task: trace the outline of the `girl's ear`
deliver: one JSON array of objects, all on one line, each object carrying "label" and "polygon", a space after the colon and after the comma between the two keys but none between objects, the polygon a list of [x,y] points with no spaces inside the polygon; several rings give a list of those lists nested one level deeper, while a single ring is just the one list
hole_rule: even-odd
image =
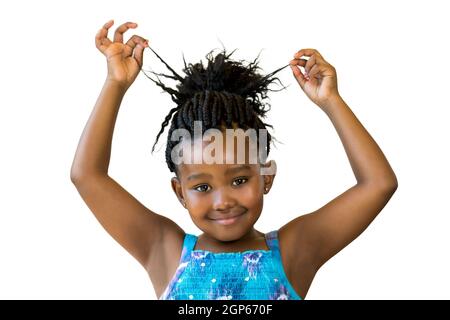
[{"label": "girl's ear", "polygon": [[276,162],[273,160],[271,160],[267,162],[262,166],[262,173],[264,181],[264,193],[267,194],[270,190],[273,184],[275,178],[276,172]]},{"label": "girl's ear", "polygon": [[186,208],[186,204],[185,200],[183,196],[181,184],[178,178],[177,177],[173,177],[171,180],[171,185],[173,190],[181,204]]}]

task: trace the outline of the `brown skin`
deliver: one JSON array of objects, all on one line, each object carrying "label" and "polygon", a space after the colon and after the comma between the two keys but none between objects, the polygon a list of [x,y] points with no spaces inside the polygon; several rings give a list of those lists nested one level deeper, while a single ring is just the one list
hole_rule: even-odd
[{"label": "brown skin", "polygon": [[[232,164],[181,164],[177,166],[177,176],[172,178],[172,187],[181,204],[187,209],[195,225],[205,233],[199,236],[196,249],[206,250],[216,252],[225,252],[244,251],[255,242],[258,246],[265,245],[264,234],[254,229],[254,225],[260,216],[263,206],[263,196],[268,193],[273,183],[275,175],[261,175],[260,170],[261,166],[270,166],[270,162],[263,164],[251,164],[249,160],[249,142],[247,139],[245,147],[245,163],[241,164],[236,163]],[[237,139],[233,140],[234,149],[232,153],[226,153],[228,142],[224,133],[223,136],[223,152],[225,163],[237,158]],[[240,214],[239,220],[231,225],[222,225],[215,220],[228,217]],[[207,146],[208,142],[203,142],[203,149]]]},{"label": "brown skin", "polygon": [[[337,132],[347,155],[357,183],[313,212],[301,214],[279,229],[280,250],[282,255],[282,262],[289,280],[299,295],[304,298],[316,273],[322,265],[361,234],[384,207],[397,189],[396,176],[380,148],[353,113],[338,92],[336,70],[315,49],[302,49],[294,55],[294,60],[290,61],[293,74],[303,92],[327,115]],[[113,25],[111,21],[103,26],[96,35],[96,46],[105,55],[108,65],[108,74],[101,92],[82,134],[71,168],[71,179],[82,198],[108,233],[144,266],[151,279],[158,298],[174,274],[178,264],[185,232],[173,221],[148,209],[108,175],[108,171],[114,126],[123,96],[137,77],[142,61],[145,39],[135,35],[124,45],[123,33],[137,25],[129,23],[119,26],[115,32],[113,42],[107,38],[108,29]],[[216,251],[239,251],[251,249],[267,249],[261,232],[254,230],[253,225],[259,217],[262,209],[264,185],[272,185],[274,175],[268,181],[258,176],[256,167],[244,174],[253,176],[242,186],[235,182],[236,175],[225,174],[226,165],[192,165],[185,167],[180,165],[180,181],[171,181],[179,200],[184,200],[194,222],[205,232],[199,240],[198,246],[202,249]],[[199,195],[188,189],[187,181],[182,179],[194,172],[203,171],[211,174],[211,194]],[[227,213],[231,210],[239,211],[244,209],[247,215],[240,225],[228,229],[214,225],[207,217]],[[305,75],[299,67],[305,67]],[[303,56],[310,57],[307,61]]]}]

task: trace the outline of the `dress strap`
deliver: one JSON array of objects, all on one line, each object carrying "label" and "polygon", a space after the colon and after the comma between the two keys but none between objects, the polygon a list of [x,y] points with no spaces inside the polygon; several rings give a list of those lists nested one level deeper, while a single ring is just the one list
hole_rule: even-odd
[{"label": "dress strap", "polygon": [[301,300],[302,298],[298,295],[288,279],[283,265],[282,263],[282,259],[280,250],[279,245],[278,230],[274,230],[266,234],[267,244],[269,248],[272,252],[272,256],[274,260],[275,265],[278,270],[279,274],[283,280],[284,285],[288,288],[295,299]]},{"label": "dress strap", "polygon": [[195,247],[198,237],[192,234],[190,234],[186,233],[185,236],[183,246],[182,253],[181,257],[180,262],[185,262],[190,256],[192,251]]},{"label": "dress strap", "polygon": [[272,252],[272,255],[277,263],[277,267],[280,269],[283,269],[282,264],[282,259],[279,246],[278,231],[277,229],[266,234],[267,244],[269,248]]},{"label": "dress strap", "polygon": [[278,234],[278,230],[273,230],[273,231],[266,233],[265,238],[266,236],[266,242],[269,249],[270,250],[274,252],[279,254],[279,249]]}]

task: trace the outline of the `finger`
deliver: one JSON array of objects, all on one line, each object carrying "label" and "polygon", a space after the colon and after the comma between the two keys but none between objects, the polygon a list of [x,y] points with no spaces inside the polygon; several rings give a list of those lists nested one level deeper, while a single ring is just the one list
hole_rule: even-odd
[{"label": "finger", "polygon": [[305,66],[305,73],[308,74],[309,74],[311,69],[316,63],[316,56],[313,54],[308,60]]},{"label": "finger", "polygon": [[315,49],[305,48],[306,49],[302,49],[295,54],[294,57],[295,58],[300,58],[304,56],[308,56],[309,57],[315,54],[319,57],[322,58],[321,54]]},{"label": "finger", "polygon": [[114,20],[109,20],[97,33],[95,39],[95,43],[97,48],[103,53],[104,51],[111,43],[107,36],[108,33],[108,29],[114,24]]},{"label": "finger", "polygon": [[114,37],[114,42],[118,42],[123,43],[123,35],[128,29],[137,27],[137,24],[132,22],[126,22],[118,27],[115,32]]},{"label": "finger", "polygon": [[[292,66],[300,66],[304,68],[308,60],[304,59],[292,59],[289,64]],[[307,78],[306,75],[305,78]],[[302,74],[303,76],[303,73]]]},{"label": "finger", "polygon": [[319,73],[321,69],[319,65],[317,64],[315,64],[310,70],[308,73],[308,74],[310,78],[314,78],[316,74],[318,74]]},{"label": "finger", "polygon": [[291,65],[296,65],[300,66],[305,67],[306,64],[308,60],[304,59],[292,59],[290,62]]},{"label": "finger", "polygon": [[142,68],[143,64],[143,51],[145,48],[141,43],[137,44],[134,50],[133,55],[133,56],[137,62],[140,68]]},{"label": "finger", "polygon": [[290,67],[293,73],[293,74],[301,88],[303,89],[305,84],[307,80],[302,73],[299,67],[298,67],[294,65],[290,64]]},{"label": "finger", "polygon": [[127,42],[124,51],[124,55],[125,57],[130,56],[134,48],[139,44],[144,48],[148,46],[148,40],[142,37],[137,35],[133,35]]}]

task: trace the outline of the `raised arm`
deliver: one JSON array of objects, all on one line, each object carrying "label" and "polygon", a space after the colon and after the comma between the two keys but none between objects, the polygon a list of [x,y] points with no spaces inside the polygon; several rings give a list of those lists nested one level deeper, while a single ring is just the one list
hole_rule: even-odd
[{"label": "raised arm", "polygon": [[127,23],[118,27],[114,36],[114,43],[107,38],[108,28],[112,26],[112,20],[97,32],[96,41],[97,48],[106,56],[108,63],[108,75],[95,105],[81,136],[72,165],[70,175],[71,179],[84,201],[107,232],[148,270],[153,267],[153,262],[161,261],[167,258],[163,254],[172,248],[167,248],[167,237],[176,237],[180,239],[184,234],[183,230],[169,219],[153,212],[144,206],[113,179],[108,175],[112,138],[115,124],[121,102],[127,90],[136,78],[142,64],[142,51],[147,44],[143,38],[134,35],[127,43],[123,45],[123,33],[130,28],[134,28],[137,24]]},{"label": "raised arm", "polygon": [[[397,188],[398,182],[392,169],[380,148],[338,93],[336,71],[315,49],[305,49],[298,52],[291,64],[294,75],[301,87],[312,101],[316,103],[328,116],[335,128],[343,145],[357,181],[355,185],[313,212],[299,217],[285,225],[280,232],[290,239],[290,243],[296,243],[310,254],[309,258],[318,268],[362,233],[374,219],[387,203]],[[300,70],[297,66],[305,67],[305,76]],[[307,60],[300,59],[303,55],[311,57]]]}]

